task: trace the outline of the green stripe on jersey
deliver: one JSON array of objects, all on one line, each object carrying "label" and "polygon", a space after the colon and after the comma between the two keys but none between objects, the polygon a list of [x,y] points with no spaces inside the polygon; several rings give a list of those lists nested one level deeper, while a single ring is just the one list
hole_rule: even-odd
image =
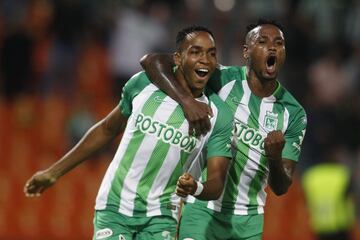
[{"label": "green stripe on jersey", "polygon": [[[247,126],[255,130],[259,130],[259,125],[258,121],[260,112],[261,101],[258,97],[251,93],[248,105],[249,106],[250,114],[250,118],[248,119]],[[249,188],[249,190],[247,194],[250,202],[254,201],[254,198],[256,199],[257,190],[252,190],[252,187],[258,188],[259,187],[257,181],[259,180],[254,177],[251,182]],[[243,161],[244,165],[248,164],[249,161],[254,161],[249,159],[249,155],[251,150],[249,145],[245,145],[245,144],[239,141],[238,144],[238,148],[240,144],[246,146],[246,150],[242,151],[246,156],[245,157],[244,155],[240,158],[236,157],[236,161]],[[246,140],[249,134],[245,134],[247,135],[244,135],[244,140]],[[246,159],[244,162],[241,158],[245,158]],[[243,167],[241,174],[243,174],[243,172],[244,168]],[[248,211],[251,210],[250,208]],[[253,192],[255,191],[256,193]]]},{"label": "green stripe on jersey", "polygon": [[284,105],[278,104],[274,104],[273,107],[272,112],[279,115],[278,116],[277,130],[283,130],[284,126],[284,119],[285,121],[284,116],[285,110],[283,106]]},{"label": "green stripe on jersey", "polygon": [[[161,139],[158,140],[149,160],[139,183],[137,187],[137,191],[135,201],[134,216],[142,216],[146,215],[147,197],[149,193],[151,186],[152,186],[156,176],[166,158],[167,153],[170,147],[170,143],[164,143]],[[172,125],[176,129],[180,128],[185,120],[180,106],[178,105],[170,116],[166,124]],[[175,190],[176,181],[173,185],[174,186],[173,190]],[[183,117],[183,121],[178,121]]]},{"label": "green stripe on jersey", "polygon": [[[243,98],[244,91],[242,85],[242,81],[235,81],[234,85],[233,85],[231,90],[225,100],[225,101],[230,108],[230,110],[234,113],[236,112],[237,108],[241,101],[242,96]],[[223,100],[225,96],[222,96],[222,98]],[[221,94],[220,95],[221,97]]]},{"label": "green stripe on jersey", "polygon": [[[257,197],[260,191],[263,191],[264,177],[265,179],[266,175],[267,169],[266,171],[267,162],[266,157],[262,154],[260,159],[260,163],[257,170],[252,182],[251,183],[249,189],[249,204],[247,205],[248,209],[248,214],[252,215],[253,214],[258,214],[258,210],[256,206],[258,206],[258,204]],[[284,109],[282,105],[278,104],[272,104],[271,112],[278,115],[277,120],[278,118],[276,130],[281,130],[283,129],[284,119]],[[264,121],[264,120],[259,118],[257,122]],[[262,105],[266,105],[263,99],[262,101]],[[268,103],[266,104],[270,104],[272,103]],[[267,110],[262,110],[265,111]]]},{"label": "green stripe on jersey", "polygon": [[[108,206],[112,206],[118,209],[120,204],[120,194],[122,190],[123,186],[124,180],[130,168],[136,154],[145,136],[145,134],[139,130],[134,133],[132,138],[130,141],[126,150],[126,154],[124,155],[123,159],[120,160],[119,165],[116,171],[115,176],[111,185],[111,189],[108,197],[107,204]],[[146,101],[142,109],[142,113],[146,116],[153,116],[160,105],[160,102],[152,101],[153,98],[157,97],[161,97],[165,94],[159,91],[156,91],[150,95],[150,96]]]},{"label": "green stripe on jersey", "polygon": [[[240,180],[240,176],[242,172],[244,169],[246,162],[244,161],[238,161],[234,160],[236,161],[231,161],[231,165],[229,169],[227,183],[226,181],[225,189],[222,202],[222,207],[221,212],[225,213],[232,214],[234,210],[234,207],[238,193],[238,189],[237,187],[239,184]],[[242,149],[240,149],[236,152],[236,156],[234,156],[234,159],[243,158],[247,156],[245,155],[241,157],[237,155],[242,154],[244,153],[242,152],[247,152],[248,148],[245,144],[242,144],[237,147]]]},{"label": "green stripe on jersey", "polygon": [[172,214],[171,211],[172,210],[171,206],[170,205],[169,207],[171,194],[175,192],[177,180],[178,180],[178,176],[182,175],[183,171],[183,167],[189,155],[189,153],[182,151],[181,150],[180,156],[180,160],[177,164],[160,198],[161,212],[162,215],[166,215],[170,216]]},{"label": "green stripe on jersey", "polygon": [[[255,175],[250,183],[249,188],[248,196],[249,200],[248,210],[248,214],[251,214],[253,212],[257,213],[257,205],[258,205],[256,197],[261,188],[261,181],[264,175],[265,174],[261,172],[257,168]],[[261,101],[258,97],[253,94],[251,94],[249,105],[250,110],[252,118],[253,121],[248,122],[248,126],[252,127],[254,129],[259,130],[259,121]],[[265,163],[264,160],[265,160],[261,154],[260,155],[260,160],[259,158],[260,165],[256,166],[258,167],[263,166],[261,165]],[[249,152],[247,161],[251,161],[253,160],[249,160]]]}]

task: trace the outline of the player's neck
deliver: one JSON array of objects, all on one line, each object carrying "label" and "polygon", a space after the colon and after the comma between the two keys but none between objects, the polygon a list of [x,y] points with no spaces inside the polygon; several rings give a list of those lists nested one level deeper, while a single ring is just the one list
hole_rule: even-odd
[{"label": "player's neck", "polygon": [[247,79],[249,87],[252,93],[257,96],[261,98],[268,97],[272,95],[275,91],[277,87],[278,83],[275,79],[262,79],[257,76],[254,71],[249,71],[248,74]]},{"label": "player's neck", "polygon": [[187,83],[183,72],[178,68],[175,71],[175,76],[178,81],[178,82],[183,88],[184,89],[195,98],[197,98],[201,96],[203,91],[200,91],[196,89],[191,89],[189,85]]}]

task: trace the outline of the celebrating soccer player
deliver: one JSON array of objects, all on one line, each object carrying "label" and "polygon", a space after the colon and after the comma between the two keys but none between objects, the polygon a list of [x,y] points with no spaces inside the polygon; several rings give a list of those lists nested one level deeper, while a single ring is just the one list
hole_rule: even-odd
[{"label": "celebrating soccer player", "polygon": [[[299,157],[307,123],[306,114],[303,108],[287,90],[277,80],[278,74],[285,60],[285,42],[284,35],[279,25],[272,21],[259,20],[257,24],[248,26],[243,49],[243,56],[246,61],[246,66],[220,66],[209,80],[208,87],[219,95],[221,99],[225,101],[232,112],[233,118],[233,130],[236,140],[233,145],[233,161],[228,172],[224,191],[218,200],[210,201],[189,200],[184,209],[180,226],[180,239],[191,239],[202,240],[219,239],[224,240],[228,239],[257,240],[261,239],[263,228],[263,216],[266,199],[265,187],[268,185],[277,196],[286,193],[292,182],[292,177]],[[194,100],[187,89],[178,84],[171,71],[174,62],[166,55],[150,54],[142,59],[141,63],[152,81],[180,103],[191,126],[189,130],[191,132],[195,129],[197,133],[206,133],[210,127],[208,116],[212,112],[207,106]]]},{"label": "celebrating soccer player", "polygon": [[[94,225],[94,239],[166,239],[175,238],[180,198],[191,195],[204,200],[217,199],[222,192],[229,161],[231,157],[230,142],[232,116],[225,103],[215,94],[210,93],[206,95],[202,91],[216,67],[217,62],[215,42],[212,33],[204,27],[194,26],[179,31],[176,40],[176,51],[173,56],[176,67],[174,73],[179,83],[188,88],[197,101],[204,102],[212,108],[213,116],[210,120],[211,129],[208,134],[199,136],[187,134],[189,125],[179,104],[150,82],[144,72],[136,73],[124,86],[122,98],[118,106],[106,117],[90,129],[79,143],[62,158],[46,170],[38,172],[27,181],[24,191],[29,196],[39,195],[58,180],[63,175],[85,160],[124,131],[119,147],[104,177],[96,199]],[[195,181],[200,177],[201,169],[206,164],[208,177],[205,182]],[[197,172],[199,176],[187,174]]]}]

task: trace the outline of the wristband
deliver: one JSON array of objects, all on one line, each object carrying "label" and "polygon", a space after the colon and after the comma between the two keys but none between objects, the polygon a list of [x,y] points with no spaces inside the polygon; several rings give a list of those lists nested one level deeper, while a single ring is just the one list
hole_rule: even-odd
[{"label": "wristband", "polygon": [[203,190],[204,187],[202,183],[198,181],[196,181],[197,185],[197,188],[194,194],[193,195],[193,196],[197,196],[201,194]]}]

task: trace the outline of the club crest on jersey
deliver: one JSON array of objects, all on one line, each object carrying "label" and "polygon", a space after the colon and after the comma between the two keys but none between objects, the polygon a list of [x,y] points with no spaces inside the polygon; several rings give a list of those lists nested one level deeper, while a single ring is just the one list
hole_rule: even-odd
[{"label": "club crest on jersey", "polygon": [[278,119],[278,115],[279,114],[268,111],[266,111],[266,114],[264,118],[264,126],[267,130],[272,131],[277,129]]}]

